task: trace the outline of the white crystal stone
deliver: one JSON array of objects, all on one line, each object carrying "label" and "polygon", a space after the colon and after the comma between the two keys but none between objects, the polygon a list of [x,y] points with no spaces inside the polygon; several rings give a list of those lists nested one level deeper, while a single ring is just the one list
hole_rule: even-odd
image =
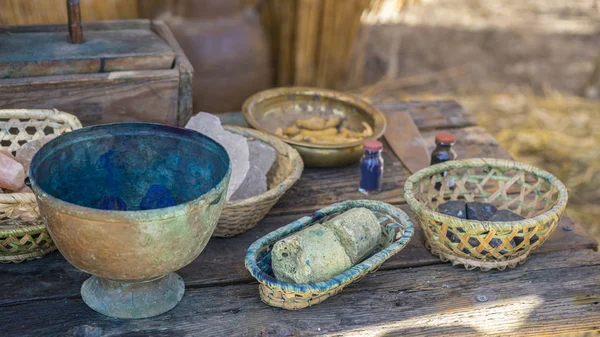
[{"label": "white crystal stone", "polygon": [[248,141],[249,152],[250,156],[250,161],[251,165],[257,165],[265,175],[268,173],[276,158],[276,154],[275,149],[267,144],[260,141]]},{"label": "white crystal stone", "polygon": [[266,177],[261,168],[255,165],[251,164],[247,175],[242,183],[232,196],[231,199],[232,201],[246,199],[263,193],[267,191],[267,184]]},{"label": "white crystal stone", "polygon": [[237,190],[244,180],[250,167],[249,158],[249,151],[247,141],[245,137],[224,130],[220,122],[219,118],[211,114],[204,112],[200,112],[190,119],[185,128],[197,131],[207,136],[222,145],[226,150],[230,158],[232,166],[232,172],[227,195],[228,201],[236,190]]}]

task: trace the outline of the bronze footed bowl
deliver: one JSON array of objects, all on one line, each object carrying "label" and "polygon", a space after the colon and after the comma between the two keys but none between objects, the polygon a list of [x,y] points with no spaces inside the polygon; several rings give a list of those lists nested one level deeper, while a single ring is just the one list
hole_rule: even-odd
[{"label": "bronze footed bowl", "polygon": [[122,318],[143,318],[158,315],[175,307],[184,294],[184,283],[181,277],[173,272],[185,266],[198,257],[208,242],[216,226],[224,205],[231,170],[229,158],[224,148],[209,138],[195,131],[162,125],[141,123],[123,123],[89,127],[66,134],[51,141],[38,152],[31,163],[30,178],[40,211],[50,234],[63,256],[75,267],[93,275],[82,286],[81,295],[87,305],[105,315]]}]

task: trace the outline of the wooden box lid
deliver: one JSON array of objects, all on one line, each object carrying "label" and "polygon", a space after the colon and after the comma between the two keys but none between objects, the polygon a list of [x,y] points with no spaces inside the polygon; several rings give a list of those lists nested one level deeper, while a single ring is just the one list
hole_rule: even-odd
[{"label": "wooden box lid", "polygon": [[84,42],[80,44],[73,44],[69,42],[69,33],[66,25],[19,26],[0,28],[0,78],[18,78],[38,76],[102,73],[120,71],[172,69],[176,55],[171,46],[147,26],[148,30],[133,24],[129,27],[118,27],[108,22],[83,24],[84,34]]}]

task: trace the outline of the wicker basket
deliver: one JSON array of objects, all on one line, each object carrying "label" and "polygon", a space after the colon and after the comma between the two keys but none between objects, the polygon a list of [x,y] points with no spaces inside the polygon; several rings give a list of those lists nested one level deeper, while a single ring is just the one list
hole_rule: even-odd
[{"label": "wicker basket", "polygon": [[[420,170],[409,178],[405,185],[404,197],[416,215],[416,219],[423,229],[427,248],[444,262],[449,261],[456,265],[464,265],[466,269],[479,268],[483,270],[512,268],[525,262],[531,251],[540,246],[554,231],[566,207],[568,196],[565,186],[552,174],[529,165],[517,162],[497,159],[469,159],[442,163]],[[436,212],[439,205],[449,200],[484,201],[495,205],[499,210],[507,209],[526,218],[525,220],[504,222],[478,221],[461,219]],[[442,178],[443,171],[448,173]]]},{"label": "wicker basket", "polygon": [[[293,222],[270,233],[256,241],[249,247],[245,259],[245,265],[252,275],[260,282],[259,291],[261,299],[269,305],[290,310],[302,309],[317,304],[338,293],[351,283],[360,279],[370,272],[375,272],[381,264],[404,248],[413,236],[414,228],[411,220],[403,211],[388,204],[376,201],[359,200],[355,201],[347,201],[329,206]],[[273,275],[271,267],[271,256],[270,252],[275,242],[308,226],[325,221],[355,207],[366,207],[375,213],[382,227],[382,244],[379,250],[367,259],[330,279],[316,283],[308,284],[296,284],[279,281]]]},{"label": "wicker basket", "polygon": [[261,141],[273,147],[276,151],[276,158],[274,163],[267,176],[268,191],[262,194],[246,199],[227,202],[214,232],[213,236],[220,237],[229,237],[243,233],[254,227],[270,210],[284,193],[299,179],[302,173],[304,165],[297,151],[290,146],[276,138],[260,131],[247,128],[231,126],[225,126],[226,130],[245,137],[249,140],[256,140]]},{"label": "wicker basket", "polygon": [[[11,262],[20,262],[42,256],[56,249],[42,222],[39,217],[36,201],[33,193],[5,193],[0,195],[0,262],[4,263]],[[34,110],[17,109],[13,110],[0,110],[0,147],[2,151],[10,152],[14,155],[19,148],[28,141],[37,139],[50,134],[59,134],[81,128],[81,124],[75,116],[55,110]]]}]

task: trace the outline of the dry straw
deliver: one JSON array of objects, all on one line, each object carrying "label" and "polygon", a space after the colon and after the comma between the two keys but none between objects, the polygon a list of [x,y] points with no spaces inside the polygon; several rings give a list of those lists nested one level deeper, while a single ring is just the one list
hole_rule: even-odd
[{"label": "dry straw", "polygon": [[[439,256],[441,260],[463,265],[468,269],[479,268],[483,270],[497,269],[502,270],[525,262],[531,251],[540,246],[554,231],[566,206],[568,197],[566,187],[552,174],[529,165],[512,161],[496,159],[468,159],[443,163],[424,168],[413,175],[406,181],[404,197],[416,216],[417,222],[423,227],[427,247],[434,254]],[[493,203],[499,210],[507,209],[526,218],[525,220],[505,222],[497,222],[466,220],[442,214],[437,212],[439,205],[449,200],[460,200]],[[448,173],[442,178],[444,172]]]},{"label": "dry straw", "polygon": [[[33,193],[2,193],[0,197],[0,262],[19,262],[43,256],[56,248],[47,232],[43,223],[40,219],[36,201]],[[56,110],[35,110],[15,109],[13,110],[0,110],[0,149],[14,155],[19,148],[28,141],[38,139],[50,134],[59,135],[82,127],[76,116]]]},{"label": "dry straw", "polygon": [[350,0],[346,1],[334,0],[266,0],[263,9],[263,19],[271,34],[273,56],[277,65],[277,84],[282,85],[303,85],[334,88],[341,88],[345,84],[353,48],[355,44],[361,28],[361,19],[368,18],[378,18],[403,9],[409,0]]}]

